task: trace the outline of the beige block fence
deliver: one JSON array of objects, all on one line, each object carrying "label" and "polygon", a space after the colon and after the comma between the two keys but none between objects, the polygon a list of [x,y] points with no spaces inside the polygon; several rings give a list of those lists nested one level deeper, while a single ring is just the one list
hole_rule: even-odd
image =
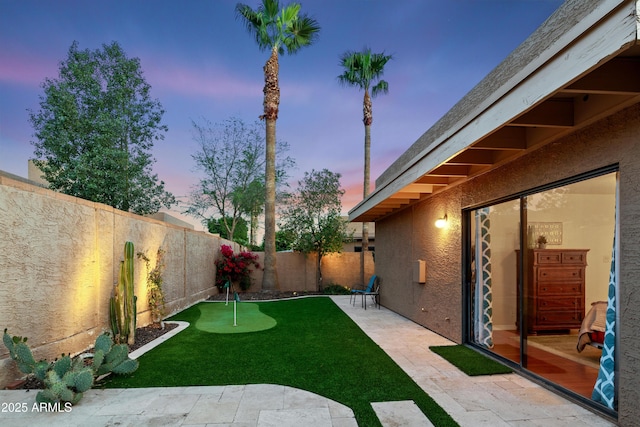
[{"label": "beige block fence", "polygon": [[[155,266],[156,255],[159,247],[165,251],[164,289],[167,315],[177,312],[216,293],[214,261],[221,255],[219,249],[222,244],[231,245],[237,252],[240,247],[215,235],[114,209],[108,206],[54,192],[15,177],[0,172],[0,329],[8,328],[10,335],[26,336],[35,357],[51,360],[63,353],[77,354],[89,348],[101,332],[109,330],[109,299],[118,275],[126,240],[133,242],[136,253],[143,252],[151,259],[151,267]],[[290,291],[315,291],[315,256],[292,253],[278,253],[277,266],[280,289]],[[323,257],[324,285],[333,283],[349,286],[359,283],[360,253],[343,253]],[[147,303],[145,262],[135,257],[135,293],[138,298],[138,325],[142,326],[151,322]],[[0,389],[21,376],[4,345],[0,345]],[[253,285],[250,291],[260,291],[262,274],[259,269],[253,275]],[[366,276],[373,274],[373,258],[368,252],[366,260]]]}]

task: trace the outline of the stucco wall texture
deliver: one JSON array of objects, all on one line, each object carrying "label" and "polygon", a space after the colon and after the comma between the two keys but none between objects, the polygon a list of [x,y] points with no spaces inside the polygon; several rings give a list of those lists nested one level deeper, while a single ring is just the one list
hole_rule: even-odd
[{"label": "stucco wall texture", "polygon": [[[36,359],[53,359],[63,353],[77,354],[89,348],[101,332],[109,330],[109,299],[117,278],[126,240],[133,242],[135,253],[143,252],[150,260],[152,269],[156,264],[157,252],[160,247],[165,251],[164,289],[166,302],[166,316],[216,293],[214,261],[221,255],[219,249],[222,244],[231,245],[235,252],[241,249],[238,245],[214,235],[117,210],[110,207],[54,192],[0,173],[0,329],[8,328],[10,335],[26,336]],[[277,253],[277,263],[280,291],[316,291],[316,256],[296,253]],[[350,287],[359,284],[361,253],[329,254],[322,259],[324,285],[337,284]],[[135,293],[138,298],[138,326],[150,323],[146,289],[146,264],[135,257]],[[22,375],[9,357],[7,349],[0,344],[0,388]],[[261,291],[262,269],[253,271],[251,291]],[[365,256],[365,273],[367,278],[374,273],[373,255],[369,251]],[[262,264],[263,253],[258,253]]]},{"label": "stucco wall texture", "polygon": [[[316,270],[317,254],[305,254],[290,252],[277,252],[276,262],[279,290],[284,291],[304,291],[313,292],[317,291],[316,278]],[[323,286],[328,286],[334,284],[344,286],[349,288],[361,285],[360,276],[360,261],[361,253],[351,252],[326,254],[322,259],[322,266]],[[374,273],[375,268],[372,252],[365,252],[365,281]],[[252,286],[250,291],[257,291],[261,290],[263,271],[259,269],[252,272]],[[259,252],[259,261],[262,265],[265,253]]]},{"label": "stucco wall texture", "polygon": [[[460,343],[463,338],[462,324],[463,292],[461,257],[462,251],[462,232],[461,221],[463,209],[490,202],[557,181],[613,165],[619,165],[619,184],[620,268],[618,305],[620,346],[618,350],[619,376],[619,421],[621,425],[634,425],[640,417],[640,364],[637,356],[640,352],[640,281],[640,164],[640,105],[635,105],[595,124],[543,147],[506,165],[437,194],[422,202],[376,222],[376,271],[387,285],[381,289],[381,298],[385,306],[442,335]],[[413,282],[412,270],[414,260],[426,260],[427,278],[425,285]],[[433,223],[444,214],[448,214],[449,226],[445,229],[437,229]]]},{"label": "stucco wall texture", "polygon": [[[173,313],[214,293],[214,263],[221,241],[219,237],[116,210],[110,207],[57,193],[0,175],[0,327],[13,335],[26,336],[36,358],[52,359],[63,353],[77,353],[89,347],[100,333],[109,329],[109,298],[119,273],[119,263],[123,258],[124,242],[133,241],[135,252],[143,252],[155,263],[158,247],[166,251],[164,281],[167,313]],[[146,300],[146,267],[144,261],[135,258],[135,292],[138,297],[138,325],[145,325],[151,322]],[[5,347],[0,345],[0,387],[20,376]]]}]

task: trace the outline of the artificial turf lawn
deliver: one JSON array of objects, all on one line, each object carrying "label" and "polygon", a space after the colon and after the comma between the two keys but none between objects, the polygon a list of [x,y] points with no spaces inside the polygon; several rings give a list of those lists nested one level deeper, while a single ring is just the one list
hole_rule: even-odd
[{"label": "artificial turf lawn", "polygon": [[465,373],[470,376],[504,374],[513,372],[512,369],[493,360],[463,345],[452,345],[450,346],[431,346],[430,349],[451,363]]},{"label": "artificial turf lawn", "polygon": [[129,377],[114,377],[104,385],[111,388],[260,384],[279,384],[314,392],[352,408],[359,426],[381,426],[370,402],[413,400],[435,426],[457,426],[456,422],[439,406],[376,344],[329,298],[319,297],[258,303],[261,311],[277,321],[277,326],[267,330],[242,334],[220,334],[204,332],[194,327],[200,315],[201,302],[168,319],[191,322],[188,328],[140,357],[138,370]]}]

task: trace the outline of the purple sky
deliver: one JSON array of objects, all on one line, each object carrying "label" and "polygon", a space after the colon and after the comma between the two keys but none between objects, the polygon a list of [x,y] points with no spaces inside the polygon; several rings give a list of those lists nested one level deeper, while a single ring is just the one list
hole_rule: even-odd
[{"label": "purple sky", "polygon": [[[384,78],[389,84],[389,94],[373,99],[373,113],[371,163],[372,181],[560,6],[561,0],[302,0],[302,10],[316,19],[322,27],[318,41],[295,55],[280,57],[281,104],[276,137],[291,144],[290,154],[297,162],[297,170],[292,171],[294,185],[306,170],[326,168],[342,174],[342,185],[347,191],[342,203],[345,213],[362,199],[363,138],[362,92],[340,86],[336,78],[341,72],[337,59],[345,50],[359,50],[365,46],[395,56],[386,66]],[[170,129],[154,147],[155,170],[171,192],[181,199],[198,180],[191,155],[198,149],[191,137],[191,120],[222,121],[234,115],[251,124],[262,112],[263,65],[269,53],[261,52],[233,11],[237,1],[217,0],[135,0],[75,0],[0,0],[0,170],[27,177],[27,160],[33,155],[32,134],[26,110],[37,109],[43,79],[57,77],[59,61],[64,60],[74,39],[81,49],[95,49],[116,40],[129,57],[138,57],[154,98],[158,98],[166,111],[163,121]],[[255,9],[257,0],[244,1]]]}]

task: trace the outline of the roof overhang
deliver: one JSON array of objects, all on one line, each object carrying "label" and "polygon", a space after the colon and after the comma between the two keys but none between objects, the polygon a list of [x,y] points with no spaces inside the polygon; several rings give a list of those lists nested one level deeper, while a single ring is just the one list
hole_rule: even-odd
[{"label": "roof overhang", "polygon": [[638,44],[639,0],[588,2],[572,0],[565,3],[535,32],[386,170],[376,182],[376,189],[348,213],[351,221],[372,222],[426,199],[440,191],[501,166],[527,153],[640,101],[640,48]]}]

